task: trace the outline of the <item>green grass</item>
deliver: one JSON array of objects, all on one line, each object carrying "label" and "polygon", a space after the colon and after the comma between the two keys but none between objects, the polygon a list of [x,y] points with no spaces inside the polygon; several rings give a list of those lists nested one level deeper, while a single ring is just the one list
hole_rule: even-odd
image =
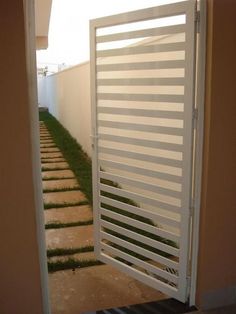
[{"label": "green grass", "polygon": [[50,188],[44,189],[43,188],[43,193],[47,193],[58,192],[75,191],[80,191],[80,188],[78,187],[71,187],[65,188],[61,187],[63,188],[56,188],[48,189]]},{"label": "green grass", "polygon": [[70,179],[74,179],[76,178],[72,176],[70,177],[48,177],[41,179],[44,181],[59,180]]},{"label": "green grass", "polygon": [[89,202],[90,206],[92,206],[92,169],[91,160],[88,156],[82,149],[81,145],[77,143],[77,142],[61,124],[51,115],[47,112],[39,112],[40,120],[44,122],[47,128],[51,134],[54,141],[56,145],[61,151],[64,157],[68,163],[70,168],[74,173],[77,180],[80,185],[81,189],[86,196]]},{"label": "green grass", "polygon": [[66,203],[66,202],[61,204],[55,203],[50,203],[44,204],[44,209],[46,210],[54,208],[61,208],[70,207],[77,206],[88,205],[88,201],[86,199],[85,201]]},{"label": "green grass", "polygon": [[[42,159],[41,162],[41,164],[48,163],[56,163],[54,162],[59,163],[63,163],[66,161],[62,160],[56,161],[52,160]],[[64,157],[59,157],[62,158]]]},{"label": "green grass", "polygon": [[[85,153],[83,152],[81,147],[60,124],[57,120],[48,113],[40,113],[40,119],[44,121],[50,132],[56,144],[62,152],[72,171],[74,172],[77,179],[91,206],[92,204],[92,176],[91,161]],[[102,219],[142,235],[173,247],[177,247],[176,243],[151,233],[107,217],[103,215]],[[144,244],[140,242],[118,233],[107,229],[105,231],[119,238],[156,253],[169,258],[172,255]],[[154,226],[156,226],[152,220],[106,204],[101,204],[103,208],[142,222]],[[119,196],[112,193],[101,191],[101,195],[138,208],[140,206],[134,201],[125,197]],[[146,259],[143,256],[109,242],[109,245],[113,246],[126,253],[139,258],[140,259]],[[117,188],[121,189],[121,187],[113,181],[101,179],[101,183]]]},{"label": "green grass", "polygon": [[[65,158],[62,156],[57,157],[51,156],[47,156],[49,157],[41,157],[42,162],[43,161],[46,161],[47,163],[47,160],[61,158]],[[51,162],[56,162],[54,160]]]},{"label": "green grass", "polygon": [[66,170],[70,170],[70,168],[66,167],[61,168],[63,167],[59,168],[61,167],[56,167],[52,168],[42,167],[41,169],[42,173],[44,171],[51,171]]},{"label": "green grass", "polygon": [[81,226],[85,226],[93,224],[93,220],[91,218],[90,220],[82,221],[73,222],[67,223],[51,223],[45,224],[45,229],[57,229],[70,227]]},{"label": "green grass", "polygon": [[74,270],[77,268],[91,267],[92,266],[103,265],[103,263],[97,260],[86,260],[80,261],[72,258],[68,258],[68,259],[64,261],[48,262],[48,271],[50,272],[54,272],[62,270],[70,269]]},{"label": "green grass", "polygon": [[94,246],[83,246],[85,247],[75,248],[66,248],[68,249],[62,248],[48,249],[47,252],[47,256],[48,258],[56,256],[72,255],[77,253],[81,253],[92,252],[94,251]]}]

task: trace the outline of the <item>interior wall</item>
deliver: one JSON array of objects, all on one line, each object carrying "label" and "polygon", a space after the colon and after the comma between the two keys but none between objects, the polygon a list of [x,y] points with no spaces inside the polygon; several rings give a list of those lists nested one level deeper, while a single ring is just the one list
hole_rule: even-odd
[{"label": "interior wall", "polygon": [[0,52],[1,66],[0,86],[1,92],[0,135],[1,140],[0,187],[0,243],[1,251],[0,274],[0,314],[7,314],[12,313],[37,314],[47,313],[43,310],[43,293],[41,284],[37,233],[34,182],[34,173],[32,163],[32,156],[29,94],[26,67],[25,31],[24,24],[24,9],[23,0],[0,1],[0,36],[1,48]]},{"label": "interior wall", "polygon": [[207,58],[205,117],[204,150],[204,155],[200,227],[200,233],[197,288],[197,305],[203,308],[217,307],[236,302],[236,227],[235,168],[236,153],[235,134],[236,105],[235,107],[236,40],[235,24],[236,2],[229,0],[208,0]]}]

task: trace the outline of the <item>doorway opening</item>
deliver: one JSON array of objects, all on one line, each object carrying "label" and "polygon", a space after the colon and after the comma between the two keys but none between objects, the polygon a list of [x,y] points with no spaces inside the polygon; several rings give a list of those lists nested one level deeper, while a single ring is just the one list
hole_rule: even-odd
[{"label": "doorway opening", "polygon": [[[95,249],[97,258],[111,266],[105,265],[106,269],[100,278],[94,270],[100,262],[95,258],[91,258],[93,243],[74,248],[64,248],[64,252],[51,247],[48,251],[51,265],[62,269],[60,276],[52,282],[56,285],[67,277],[64,265],[72,263],[68,283],[72,282],[77,274],[83,276],[82,265],[91,266],[90,276],[99,278],[97,287],[101,290],[103,280],[107,280],[113,266],[148,285],[186,303],[189,295],[188,277],[190,273],[189,260],[190,231],[192,222],[191,210],[192,198],[193,142],[195,105],[194,98],[195,88],[196,8],[193,2],[143,10],[127,14],[125,20],[118,16],[93,21],[91,25],[91,74],[93,117],[92,133],[94,190],[93,204],[95,233]],[[77,236],[73,237],[69,232],[66,237],[64,230],[71,228],[83,228],[82,234],[86,236],[86,229],[92,229],[92,216],[84,216],[84,220],[78,220],[76,215],[83,210],[87,213],[92,198],[79,177],[82,170],[77,170],[73,157],[77,158],[77,166],[80,166],[78,155],[71,156],[70,139],[54,126],[60,126],[54,118],[46,113],[41,115],[41,153],[44,182],[44,199],[46,216],[52,217],[46,222],[47,233],[56,236],[51,241],[57,244],[64,238],[81,241]],[[65,304],[71,304],[71,298],[78,297],[78,283],[76,289],[65,285],[60,287],[57,296],[64,295]],[[50,112],[54,112],[57,104],[47,88]],[[60,221],[56,219],[75,211],[75,207],[80,207],[71,220]],[[85,259],[77,263],[69,257],[73,254],[85,254]],[[62,181],[71,180],[68,186],[52,186],[58,179]],[[58,84],[56,77],[45,77],[46,84]],[[124,287],[127,283],[133,292],[133,283],[123,281],[123,287],[118,289],[124,293]],[[82,152],[85,163],[81,168],[86,169],[86,159],[89,166],[89,158]],[[65,100],[66,87],[60,92]],[[135,29],[127,29],[127,24],[135,25]],[[90,295],[96,299],[98,295],[92,288],[94,292]],[[73,198],[68,201],[65,197],[66,193]],[[59,194],[64,194],[60,200],[55,201]],[[171,24],[170,16],[178,21]],[[110,276],[111,281],[117,280],[117,276]],[[66,125],[65,118],[57,114]],[[62,230],[60,239],[58,230]]]}]

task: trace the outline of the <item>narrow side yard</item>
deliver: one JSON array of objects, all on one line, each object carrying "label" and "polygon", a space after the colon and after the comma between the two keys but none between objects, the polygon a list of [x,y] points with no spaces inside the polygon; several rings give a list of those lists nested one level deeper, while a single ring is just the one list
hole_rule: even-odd
[{"label": "narrow side yard", "polygon": [[44,205],[45,227],[47,249],[50,291],[52,310],[53,314],[65,313],[70,314],[121,306],[163,299],[164,295],[157,291],[148,287],[107,265],[103,265],[94,256],[93,237],[92,190],[92,179],[91,162],[89,158],[83,151],[80,146],[61,125],[58,121],[47,112],[42,112],[40,116],[40,141],[42,176]]}]

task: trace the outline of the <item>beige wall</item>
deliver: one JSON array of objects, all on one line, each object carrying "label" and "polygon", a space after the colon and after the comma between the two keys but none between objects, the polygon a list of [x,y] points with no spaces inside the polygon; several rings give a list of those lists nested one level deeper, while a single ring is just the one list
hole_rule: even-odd
[{"label": "beige wall", "polygon": [[235,190],[236,134],[235,130],[236,114],[236,100],[235,96],[236,82],[235,78],[236,68],[236,39],[235,24],[236,2],[228,0],[208,0],[208,31],[207,54],[206,96],[205,113],[204,158],[201,213],[200,222],[200,234],[197,289],[197,303],[202,307],[216,306],[236,302],[236,205]]},{"label": "beige wall", "polygon": [[[44,105],[48,106],[49,110],[62,124],[70,133],[82,146],[85,151],[91,156],[91,141],[90,137],[91,131],[91,116],[90,93],[90,69],[89,62],[67,69],[45,78],[46,82],[44,88],[45,94],[39,97],[44,104]],[[44,84],[42,80],[40,84]]]},{"label": "beige wall", "polygon": [[[36,212],[36,196],[34,186],[34,173],[32,163],[31,125],[32,111],[30,107],[26,66],[26,60],[23,0],[0,1],[0,36],[1,48],[0,52],[1,68],[0,84],[1,96],[0,131],[1,144],[0,183],[0,243],[1,251],[0,274],[0,314],[7,314],[24,314],[43,314],[43,294],[40,275],[39,253],[37,237]],[[42,192],[39,187],[38,196]]]}]

